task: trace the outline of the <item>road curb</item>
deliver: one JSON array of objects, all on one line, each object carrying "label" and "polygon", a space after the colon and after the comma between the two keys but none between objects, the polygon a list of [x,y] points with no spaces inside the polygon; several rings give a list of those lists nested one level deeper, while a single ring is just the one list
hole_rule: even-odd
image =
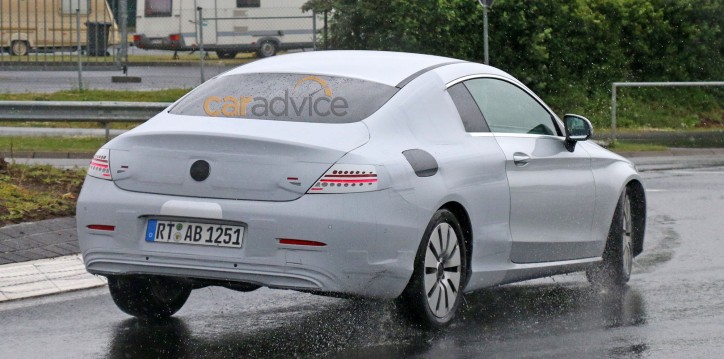
[{"label": "road curb", "polygon": [[81,255],[77,254],[68,256],[9,264],[0,266],[0,302],[9,301],[54,294],[103,286],[108,283],[104,277],[91,275],[86,270]]}]

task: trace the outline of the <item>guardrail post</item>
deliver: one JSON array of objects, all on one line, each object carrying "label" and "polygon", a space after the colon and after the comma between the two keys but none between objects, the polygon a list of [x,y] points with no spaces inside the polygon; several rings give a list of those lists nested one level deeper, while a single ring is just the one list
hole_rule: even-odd
[{"label": "guardrail post", "polygon": [[102,123],[104,127],[105,131],[105,140],[107,143],[110,139],[109,122],[107,121],[103,121]]}]

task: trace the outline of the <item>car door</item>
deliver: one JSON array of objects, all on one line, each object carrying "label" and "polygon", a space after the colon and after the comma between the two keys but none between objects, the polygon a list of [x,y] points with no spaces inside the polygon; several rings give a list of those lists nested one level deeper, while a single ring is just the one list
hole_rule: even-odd
[{"label": "car door", "polygon": [[525,88],[503,78],[486,77],[470,79],[464,82],[479,107],[490,129],[506,157],[505,169],[510,189],[510,227],[512,239],[511,260],[516,263],[532,263],[576,259],[596,256],[599,246],[592,238],[592,224],[595,202],[595,187],[590,157],[580,145],[573,152],[569,152],[564,145],[564,138],[554,116],[546,106]]}]

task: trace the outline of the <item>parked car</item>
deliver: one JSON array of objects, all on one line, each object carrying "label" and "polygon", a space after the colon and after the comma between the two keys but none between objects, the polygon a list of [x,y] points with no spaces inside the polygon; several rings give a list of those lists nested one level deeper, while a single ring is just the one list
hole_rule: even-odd
[{"label": "parked car", "polygon": [[87,271],[107,277],[112,298],[121,310],[138,317],[168,317],[180,309],[193,289],[216,285],[248,292],[262,286],[331,295],[396,298],[403,314],[431,328],[447,325],[453,317],[464,293],[487,287],[568,272],[585,271],[592,282],[602,285],[623,285],[630,279],[632,259],[643,250],[646,205],[642,181],[632,163],[590,141],[591,123],[579,115],[565,115],[561,121],[533,92],[509,74],[489,66],[448,58],[417,54],[364,51],[325,51],[272,57],[242,66],[209,80],[147,122],[104,145],[94,156],[78,201],[77,220],[80,244]]}]

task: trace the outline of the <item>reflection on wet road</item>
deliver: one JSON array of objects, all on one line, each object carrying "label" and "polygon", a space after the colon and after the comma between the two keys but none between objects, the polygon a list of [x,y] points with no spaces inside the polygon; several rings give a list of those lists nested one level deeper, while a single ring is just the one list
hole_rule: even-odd
[{"label": "reflection on wet road", "polygon": [[460,316],[448,329],[436,332],[410,327],[397,317],[393,302],[334,299],[289,291],[262,289],[249,293],[239,293],[220,288],[209,288],[195,291],[184,308],[172,319],[159,322],[136,320],[118,311],[104,289],[0,305],[0,358],[282,358],[286,357],[383,358],[573,357],[580,358],[717,357],[724,349],[724,236],[719,228],[724,207],[724,183],[714,171],[697,170],[684,172],[647,172],[645,176],[650,207],[645,253],[637,259],[631,284],[620,292],[607,292],[592,288],[581,274],[559,276],[495,288],[466,295]]},{"label": "reflection on wet road", "polygon": [[[542,285],[504,287],[469,296],[461,319],[450,329],[437,333],[411,328],[397,319],[392,303],[369,301],[341,301],[329,304],[322,310],[311,310],[305,315],[299,316],[297,312],[281,313],[272,316],[267,328],[245,326],[252,320],[237,317],[240,313],[229,312],[227,316],[214,318],[212,323],[208,323],[202,318],[175,318],[165,321],[155,322],[127,319],[118,322],[113,329],[108,358],[146,357],[196,358],[277,357],[295,356],[301,357],[325,354],[333,357],[356,358],[394,358],[419,356],[470,357],[482,352],[521,355],[519,345],[531,338],[547,337],[556,342],[562,336],[583,331],[587,332],[645,324],[645,307],[641,296],[636,290],[629,288],[619,293],[599,293],[584,285],[575,284],[569,285],[548,284]],[[597,357],[608,357],[609,344],[605,340],[596,344]],[[636,343],[629,348],[614,348],[615,352],[641,351],[645,344]],[[540,353],[541,347],[530,347],[531,354]],[[236,293],[227,292],[224,296],[239,297]]]}]

